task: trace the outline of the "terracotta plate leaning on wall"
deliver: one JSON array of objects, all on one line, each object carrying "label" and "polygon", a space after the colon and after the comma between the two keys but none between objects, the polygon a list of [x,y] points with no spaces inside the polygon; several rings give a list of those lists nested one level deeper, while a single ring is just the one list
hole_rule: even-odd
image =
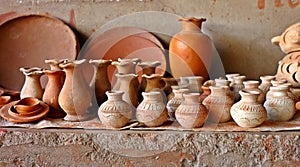
[{"label": "terracotta plate leaning on wall", "polygon": [[47,64],[44,63],[45,59],[62,59],[66,58],[71,59],[75,59],[79,51],[79,46],[78,41],[74,33],[70,28],[70,27],[60,20],[56,18],[47,15],[29,14],[22,15],[17,13],[13,18],[11,14],[9,19],[3,19],[0,23],[0,86],[8,89],[17,90],[21,90],[25,78],[19,70],[20,67],[34,67],[49,68]]}]

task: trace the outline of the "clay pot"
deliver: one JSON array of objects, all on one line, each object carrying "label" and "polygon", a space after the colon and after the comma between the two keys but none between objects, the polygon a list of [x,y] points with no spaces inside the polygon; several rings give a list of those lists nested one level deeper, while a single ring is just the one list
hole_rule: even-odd
[{"label": "clay pot", "polygon": [[211,92],[210,88],[206,86],[202,86],[203,93],[200,95],[200,102],[202,103],[204,99],[208,97],[211,93]]},{"label": "clay pot", "polygon": [[228,81],[230,81],[230,85],[228,85],[232,88],[234,84],[234,77],[240,76],[240,74],[236,73],[232,73],[234,74],[227,74],[225,75]]},{"label": "clay pot", "polygon": [[201,94],[203,92],[202,87],[203,79],[205,79],[201,76],[192,76],[188,77],[188,88],[191,94],[192,93],[199,93]]},{"label": "clay pot", "polygon": [[295,104],[294,100],[290,97],[288,95],[288,87],[286,86],[280,86],[282,85],[275,87],[270,87],[270,91],[272,92],[271,96],[269,96],[264,104],[265,109],[266,108],[268,116],[268,120],[277,121],[287,121],[293,118],[293,117],[296,112]]},{"label": "clay pot", "polygon": [[138,75],[134,74],[116,74],[117,77],[119,81],[120,85],[118,90],[124,92],[124,97],[123,95],[124,101],[125,101],[129,104],[134,108],[138,106],[138,89],[137,89],[139,85],[136,83]]},{"label": "clay pot", "polygon": [[237,76],[235,77],[234,78],[233,90],[234,94],[234,101],[236,102],[240,100],[241,98],[241,96],[239,92],[241,90],[244,88],[243,81],[246,80],[246,76]]},{"label": "clay pot", "polygon": [[203,103],[208,110],[209,111],[209,115],[208,120],[211,122],[218,123],[222,123],[227,122],[232,119],[231,118],[230,113],[230,109],[234,102],[234,99],[229,95],[228,90],[229,92],[229,87],[227,86],[220,86],[222,87],[216,86],[212,86],[210,87],[211,91],[211,94],[204,99],[202,103]]},{"label": "clay pot", "polygon": [[65,82],[63,86],[59,95],[59,99],[58,100],[61,107],[67,114],[64,118],[65,120],[70,121],[78,121],[85,120],[89,119],[90,116],[88,110],[87,110],[90,105],[91,101],[91,94],[89,86],[84,77],[82,73],[82,69],[81,68],[86,61],[87,60],[83,59],[81,60],[67,61],[62,64],[58,65],[65,70],[66,76]]},{"label": "clay pot", "polygon": [[176,120],[175,116],[175,112],[178,107],[184,100],[183,94],[185,94],[189,92],[189,90],[187,89],[173,89],[174,97],[170,99],[167,103],[166,107],[168,111],[169,120],[174,121]]},{"label": "clay pot", "polygon": [[90,87],[94,90],[94,94],[96,98],[98,106],[99,106],[104,102],[107,100],[106,92],[111,90],[111,84],[108,77],[107,70],[108,66],[110,65],[112,61],[110,60],[105,60],[101,59],[97,60],[91,60],[93,59],[89,60],[89,63],[93,65],[94,69],[94,74]]},{"label": "clay pot", "polygon": [[219,78],[215,79],[215,86],[230,86],[230,81],[223,78]]},{"label": "clay pot", "polygon": [[178,78],[181,76],[203,76],[204,80],[208,80],[208,70],[210,69],[213,47],[212,41],[208,36],[201,32],[201,28],[202,22],[207,20],[204,18],[196,19],[198,18],[181,18],[180,21],[182,21],[182,30],[178,34],[174,35],[170,42],[169,50],[169,54],[170,66],[172,74],[174,78]]},{"label": "clay pot", "polygon": [[143,123],[147,126],[150,127],[154,127],[162,125],[163,123],[167,121],[168,115],[167,109],[166,108],[161,98],[161,94],[158,92],[143,92],[142,94],[144,99],[138,106],[136,110],[136,117],[139,122]]},{"label": "clay pot", "polygon": [[268,75],[266,76],[262,76],[260,77],[261,81],[261,83],[258,88],[262,90],[265,95],[266,95],[266,94],[269,90],[269,89],[272,85],[271,80],[273,80],[277,77]]},{"label": "clay pot", "polygon": [[162,89],[166,96],[168,96],[171,92],[172,94],[172,86],[176,86],[178,85],[177,80],[178,79],[172,78],[162,78],[162,80],[164,84],[163,88]]},{"label": "clay pot", "polygon": [[263,91],[258,88],[259,84],[259,81],[253,80],[246,80],[248,81],[243,81],[244,86],[244,90],[249,91],[256,91],[260,93],[258,97],[257,102],[263,104],[263,103],[265,100],[265,96],[263,92]]},{"label": "clay pot", "polygon": [[42,99],[43,94],[43,90],[41,84],[40,79],[43,74],[43,69],[35,67],[31,68],[20,68],[20,70],[25,76],[25,81],[21,90],[20,96],[21,98],[22,99],[26,97],[32,97],[40,99]]},{"label": "clay pot", "polygon": [[206,120],[208,116],[208,111],[204,105],[199,102],[200,93],[189,93],[183,95],[185,100],[181,103],[177,109],[176,108],[175,115],[176,119],[180,125],[184,128],[190,129],[193,128],[197,128],[202,126]]},{"label": "clay pot", "polygon": [[108,98],[108,100],[101,104],[98,111],[98,115],[101,121],[104,125],[109,126],[115,128],[120,128],[127,124],[130,120],[132,117],[132,109],[130,105],[126,102],[124,101],[122,97],[124,93],[125,92],[119,91],[107,91],[106,94]]},{"label": "clay pot", "polygon": [[44,72],[48,77],[48,82],[45,89],[42,99],[43,101],[49,105],[50,109],[48,116],[54,118],[62,118],[66,115],[65,113],[60,106],[58,101],[60,93],[64,83],[61,82],[61,80],[65,75],[65,73],[63,71],[59,70],[44,70]]},{"label": "clay pot", "polygon": [[241,96],[241,100],[233,105],[231,108],[230,113],[233,119],[239,126],[244,127],[250,127],[248,128],[256,127],[262,124],[267,118],[267,114],[266,110],[262,105],[262,104],[257,102],[257,99],[260,93],[261,92],[255,91],[251,91],[241,90],[240,92]]},{"label": "clay pot", "polygon": [[141,76],[146,79],[146,83],[147,83],[146,85],[145,92],[156,91],[160,91],[162,87],[162,79],[164,77],[160,74],[153,74],[149,76],[144,74],[144,75]]}]

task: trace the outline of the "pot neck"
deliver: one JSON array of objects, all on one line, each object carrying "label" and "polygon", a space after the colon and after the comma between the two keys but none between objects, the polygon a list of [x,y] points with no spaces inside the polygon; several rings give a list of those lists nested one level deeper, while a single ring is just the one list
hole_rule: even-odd
[{"label": "pot neck", "polygon": [[204,18],[196,19],[198,18],[182,18],[178,20],[182,21],[182,30],[185,31],[194,31],[201,32],[202,25],[202,21],[203,22],[207,20]]}]

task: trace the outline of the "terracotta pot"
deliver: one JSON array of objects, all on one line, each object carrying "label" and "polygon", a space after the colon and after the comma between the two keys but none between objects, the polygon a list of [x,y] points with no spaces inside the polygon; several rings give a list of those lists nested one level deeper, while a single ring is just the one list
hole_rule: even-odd
[{"label": "terracotta pot", "polygon": [[230,81],[230,85],[228,85],[232,88],[234,84],[234,77],[240,76],[241,75],[237,73],[233,73],[231,74],[227,74],[225,75],[228,81]]},{"label": "terracotta pot", "polygon": [[244,90],[249,91],[256,91],[260,93],[258,97],[257,102],[263,104],[265,100],[265,96],[263,92],[263,91],[258,88],[259,84],[259,81],[253,80],[246,80],[248,81],[244,81],[243,80]]},{"label": "terracotta pot", "polygon": [[203,79],[205,79],[201,76],[192,76],[188,77],[188,84],[189,92],[192,93],[199,93],[201,94],[203,92],[202,87]]},{"label": "terracotta pot", "polygon": [[109,126],[115,128],[120,128],[127,124],[130,120],[132,117],[132,109],[130,105],[126,102],[124,101],[122,97],[124,93],[125,92],[119,91],[107,91],[106,94],[108,98],[108,100],[101,104],[98,111],[98,115],[101,121],[104,125]]},{"label": "terracotta pot", "polygon": [[185,94],[189,92],[189,90],[187,89],[173,89],[174,97],[170,99],[167,103],[166,107],[168,111],[169,120],[174,121],[176,120],[175,116],[175,112],[178,107],[184,100],[183,94]]},{"label": "terracotta pot", "polygon": [[234,94],[234,101],[236,102],[240,100],[241,98],[241,96],[239,92],[241,90],[244,88],[243,81],[246,80],[246,76],[237,76],[235,77],[234,78],[233,90]]},{"label": "terracotta pot", "polygon": [[219,78],[215,79],[215,86],[230,86],[231,81],[230,83],[230,81],[223,78]]},{"label": "terracotta pot", "polygon": [[138,75],[134,74],[116,74],[117,77],[119,81],[120,85],[118,90],[124,92],[124,101],[125,101],[129,104],[134,108],[138,106],[139,102],[138,104],[138,84],[136,83]]},{"label": "terracotta pot", "polygon": [[256,127],[262,124],[267,118],[267,113],[265,108],[261,104],[257,102],[257,97],[261,94],[257,91],[250,91],[242,90],[240,91],[241,97],[242,97],[240,101],[234,104],[231,108],[230,112],[233,119],[239,126],[244,127]]},{"label": "terracotta pot", "polygon": [[287,95],[288,87],[286,86],[280,86],[282,85],[275,87],[270,87],[270,91],[272,91],[271,97],[270,95],[269,97],[264,104],[265,109],[266,108],[268,116],[268,120],[277,121],[287,121],[291,119],[292,119],[296,112],[295,104],[294,100],[290,97]]},{"label": "terracotta pot", "polygon": [[203,93],[200,95],[200,102],[202,103],[204,99],[208,97],[211,93],[211,92],[210,88],[206,86],[202,86]]},{"label": "terracotta pot", "polygon": [[202,101],[204,102],[202,102],[208,110],[209,112],[208,121],[216,123],[221,123],[228,122],[230,119],[231,121],[230,110],[231,106],[233,105],[234,101],[233,97],[229,95],[228,90],[229,92],[229,87],[227,86],[217,87],[219,86],[212,86],[210,87],[211,91],[211,94]]},{"label": "terracotta pot", "polygon": [[174,35],[170,42],[169,51],[170,66],[172,74],[174,78],[178,78],[181,76],[203,76],[204,80],[208,80],[208,70],[210,69],[213,47],[212,41],[208,36],[201,32],[201,28],[202,22],[207,20],[204,18],[196,19],[198,18],[181,18],[180,21],[182,21],[182,30],[178,34]]},{"label": "terracotta pot", "polygon": [[144,74],[144,75],[141,76],[146,79],[146,83],[147,83],[146,85],[145,92],[155,91],[159,91],[159,93],[162,87],[162,80],[163,76],[160,74],[153,74],[149,76]]},{"label": "terracotta pot", "polygon": [[271,80],[273,80],[277,77],[273,76],[267,75],[266,76],[262,76],[260,77],[261,83],[258,88],[262,90],[265,95],[266,95],[266,94],[269,90],[269,89],[272,85]]},{"label": "terracotta pot", "polygon": [[59,104],[61,107],[67,114],[64,118],[65,120],[70,121],[78,121],[85,120],[89,119],[91,115],[90,114],[87,109],[90,105],[91,101],[91,94],[89,86],[84,77],[82,74],[82,70],[81,67],[86,61],[87,60],[84,59],[80,60],[68,61],[64,63],[59,65],[62,69],[63,68],[66,74],[66,79],[64,84],[59,95]]},{"label": "terracotta pot", "polygon": [[48,104],[50,108],[50,110],[48,116],[54,118],[63,118],[66,114],[62,109],[60,106],[58,101],[60,93],[64,83],[61,82],[61,78],[65,76],[65,74],[63,71],[59,70],[44,70],[44,72],[48,77],[48,82],[46,86],[45,91],[42,98],[44,102]]},{"label": "terracotta pot", "polygon": [[178,84],[177,79],[173,78],[162,78],[162,80],[164,84],[163,88],[162,89],[166,96],[168,97],[171,92],[172,94],[172,86],[177,86]]},{"label": "terracotta pot", "polygon": [[136,117],[139,122],[143,123],[147,126],[150,127],[154,127],[162,125],[163,123],[167,121],[168,113],[166,108],[161,98],[161,94],[158,92],[143,92],[142,94],[144,99],[138,106],[136,110]]},{"label": "terracotta pot", "polygon": [[107,100],[106,92],[111,90],[111,84],[108,77],[107,70],[108,66],[110,65],[112,61],[110,60],[105,60],[101,59],[97,60],[92,60],[92,59],[88,62],[94,66],[94,76],[93,78],[90,87],[95,91],[93,91],[97,101],[98,106],[99,106],[104,102]]},{"label": "terracotta pot", "polygon": [[184,128],[189,128],[187,129],[193,128],[197,128],[202,126],[206,120],[208,116],[208,111],[204,105],[199,102],[200,93],[189,93],[183,95],[185,100],[181,103],[177,109],[176,108],[175,115],[176,119],[180,125]]},{"label": "terracotta pot", "polygon": [[40,99],[42,99],[43,94],[43,90],[41,84],[40,79],[43,74],[43,69],[35,67],[31,68],[20,68],[20,70],[25,76],[25,81],[20,94],[21,99],[25,98],[26,97],[32,97]]}]

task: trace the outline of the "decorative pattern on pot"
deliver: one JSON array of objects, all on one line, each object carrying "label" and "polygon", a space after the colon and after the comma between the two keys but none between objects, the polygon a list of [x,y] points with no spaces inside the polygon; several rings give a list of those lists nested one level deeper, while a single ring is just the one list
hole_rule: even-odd
[{"label": "decorative pattern on pot", "polygon": [[167,109],[166,108],[161,98],[161,96],[160,92],[143,92],[142,94],[144,99],[138,106],[136,110],[136,119],[140,122],[144,124],[149,127],[154,127],[162,125],[163,123],[167,121],[168,115]]},{"label": "decorative pattern on pot", "polygon": [[176,119],[180,125],[184,128],[190,129],[193,128],[198,128],[202,126],[205,122],[207,119],[208,115],[208,111],[206,107],[202,104],[199,101],[200,94],[198,93],[189,93],[183,95],[185,100],[181,103],[177,109],[176,108],[175,115]]},{"label": "decorative pattern on pot", "polygon": [[109,126],[115,128],[120,128],[124,126],[129,122],[132,117],[133,111],[132,113],[132,108],[128,103],[124,101],[122,97],[124,93],[125,92],[119,91],[107,91],[106,94],[108,98],[109,99],[102,104],[101,104],[98,111],[98,115],[101,121],[104,125]]},{"label": "decorative pattern on pot", "polygon": [[170,66],[172,74],[174,78],[178,78],[181,76],[203,76],[206,81],[208,78],[208,71],[210,68],[212,55],[212,51],[213,45],[212,40],[208,36],[201,32],[201,28],[202,22],[207,20],[204,18],[196,19],[198,18],[181,18],[180,21],[182,21],[182,30],[171,39],[169,48],[169,52]]},{"label": "decorative pattern on pot", "polygon": [[266,110],[263,106],[262,104],[257,102],[257,99],[260,93],[261,92],[256,91],[252,91],[240,90],[241,100],[233,105],[231,108],[230,113],[233,119],[239,126],[244,127],[250,127],[248,128],[256,127],[262,124],[267,118],[267,114]]},{"label": "decorative pattern on pot", "polygon": [[282,85],[275,87],[270,87],[270,91],[272,91],[272,93],[269,97],[264,104],[268,114],[268,120],[277,121],[287,121],[293,118],[293,117],[296,112],[295,104],[294,100],[290,97],[287,95],[288,87],[286,86],[280,86]]},{"label": "decorative pattern on pot", "polygon": [[211,94],[204,99],[203,102],[203,103],[208,110],[209,112],[208,121],[216,123],[220,123],[227,122],[232,119],[231,118],[230,113],[230,109],[234,102],[233,97],[228,94],[229,90],[230,90],[228,86],[212,86],[210,87],[211,91]]}]

